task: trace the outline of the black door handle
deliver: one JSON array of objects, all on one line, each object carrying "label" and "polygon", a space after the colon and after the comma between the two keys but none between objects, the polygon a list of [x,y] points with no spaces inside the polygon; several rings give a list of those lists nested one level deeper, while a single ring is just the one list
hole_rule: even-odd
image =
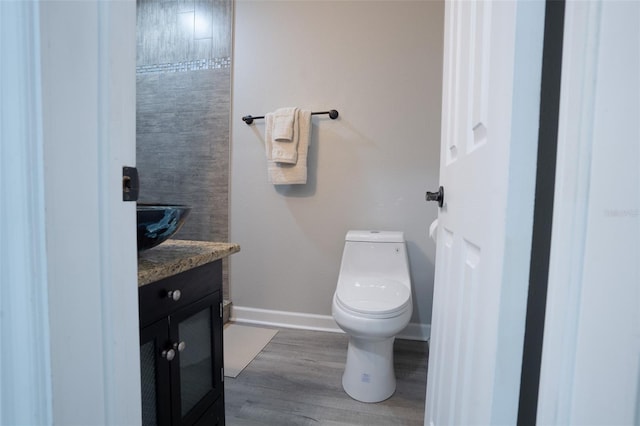
[{"label": "black door handle", "polygon": [[426,192],[426,201],[437,201],[440,208],[441,207],[443,206],[444,198],[444,190],[443,186],[440,186],[438,192]]}]

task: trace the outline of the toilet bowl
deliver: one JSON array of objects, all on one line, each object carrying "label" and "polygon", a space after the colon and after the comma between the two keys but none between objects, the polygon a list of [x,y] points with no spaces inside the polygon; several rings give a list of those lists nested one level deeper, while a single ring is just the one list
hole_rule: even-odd
[{"label": "toilet bowl", "polygon": [[396,384],[393,361],[393,343],[396,335],[408,325],[412,312],[412,299],[408,260],[403,232],[379,231],[349,231],[346,236],[337,287],[333,297],[332,314],[335,321],[349,336],[346,364],[342,379],[343,388],[348,395],[361,402],[380,402],[390,397],[395,392]]}]

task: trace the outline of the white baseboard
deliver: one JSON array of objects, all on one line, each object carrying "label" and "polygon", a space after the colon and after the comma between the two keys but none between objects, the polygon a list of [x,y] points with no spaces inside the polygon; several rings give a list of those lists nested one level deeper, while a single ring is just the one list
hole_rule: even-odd
[{"label": "white baseboard", "polygon": [[231,316],[230,320],[238,323],[262,325],[268,326],[321,331],[342,333],[342,331],[331,316],[282,311],[243,307],[232,305]]},{"label": "white baseboard", "polygon": [[[332,316],[272,310],[244,307],[232,305],[231,316],[230,320],[239,324],[248,324],[287,328],[321,331],[329,332],[344,333],[336,323]],[[430,336],[430,324],[425,324],[411,323],[396,337],[403,339],[423,341],[428,341]]]}]

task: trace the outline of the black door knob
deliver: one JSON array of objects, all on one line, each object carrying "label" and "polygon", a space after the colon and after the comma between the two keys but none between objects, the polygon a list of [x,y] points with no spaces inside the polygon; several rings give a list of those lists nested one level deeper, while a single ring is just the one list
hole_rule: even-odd
[{"label": "black door knob", "polygon": [[441,207],[443,206],[444,196],[444,190],[442,186],[440,186],[438,192],[426,192],[426,201],[437,201],[440,208]]}]

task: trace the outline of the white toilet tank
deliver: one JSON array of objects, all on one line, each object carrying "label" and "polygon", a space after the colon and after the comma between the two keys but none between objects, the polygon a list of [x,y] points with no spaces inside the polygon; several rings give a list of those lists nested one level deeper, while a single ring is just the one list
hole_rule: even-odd
[{"label": "white toilet tank", "polygon": [[371,277],[380,278],[389,278],[403,283],[410,287],[410,281],[408,260],[403,232],[397,231],[349,231],[346,236],[346,240],[341,264],[339,280],[349,279],[355,276],[361,278]]}]

